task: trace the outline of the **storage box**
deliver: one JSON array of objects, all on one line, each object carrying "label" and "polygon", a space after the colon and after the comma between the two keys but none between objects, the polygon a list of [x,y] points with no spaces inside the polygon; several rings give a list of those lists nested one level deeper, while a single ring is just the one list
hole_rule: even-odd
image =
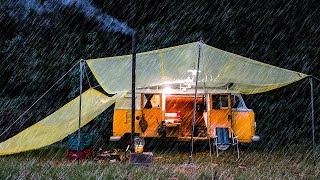
[{"label": "storage box", "polygon": [[130,153],[129,162],[130,164],[141,165],[151,165],[153,160],[153,156],[152,152],[144,152],[142,153]]}]

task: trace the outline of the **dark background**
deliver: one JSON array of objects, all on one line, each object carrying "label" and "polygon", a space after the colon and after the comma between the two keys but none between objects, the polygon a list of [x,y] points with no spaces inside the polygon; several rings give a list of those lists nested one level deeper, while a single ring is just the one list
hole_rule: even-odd
[{"label": "dark background", "polygon": [[[127,24],[138,32],[138,52],[173,46],[196,41],[202,38],[208,45],[269,64],[315,76],[320,78],[320,28],[319,24],[320,14],[320,7],[318,1],[267,1],[263,0],[241,1],[230,0],[212,1],[200,1],[188,0],[180,1],[164,0],[160,3],[155,1],[103,0],[94,0],[90,3],[105,13]],[[0,68],[0,133],[7,128],[65,73],[82,58],[94,58],[128,54],[131,50],[131,36],[118,32],[110,32],[95,21],[93,17],[86,17],[79,9],[72,7],[61,8],[53,13],[44,13],[40,14],[32,10],[27,13],[25,18],[9,16],[13,8],[2,1],[0,16],[1,33]],[[298,144],[311,145],[310,87],[306,79],[282,88],[261,94],[244,96],[248,107],[254,109],[256,114],[257,132],[262,138],[262,144],[268,147],[282,147],[292,144]],[[1,141],[12,136],[50,114],[79,94],[78,65],[21,119],[11,127],[9,131],[0,137]],[[111,131],[112,109],[110,109],[94,122],[97,127],[101,124],[108,124],[99,132],[104,132],[104,138]],[[317,142],[319,139],[319,108],[320,104],[319,95],[319,82],[314,82]],[[92,84],[97,85],[87,67]],[[89,89],[88,82],[85,82],[85,89]],[[46,0],[40,0],[36,3],[45,3]]]}]

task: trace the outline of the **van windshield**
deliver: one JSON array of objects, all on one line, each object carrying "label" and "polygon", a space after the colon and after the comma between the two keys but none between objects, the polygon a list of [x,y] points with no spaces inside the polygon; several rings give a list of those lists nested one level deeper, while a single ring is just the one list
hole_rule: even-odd
[{"label": "van windshield", "polygon": [[231,99],[232,104],[232,108],[247,109],[247,108],[244,104],[243,100],[238,96],[236,95],[232,95],[232,101]]}]

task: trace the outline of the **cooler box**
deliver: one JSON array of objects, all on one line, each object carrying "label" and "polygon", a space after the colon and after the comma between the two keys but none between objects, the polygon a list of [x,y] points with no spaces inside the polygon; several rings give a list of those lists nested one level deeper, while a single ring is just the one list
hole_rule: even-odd
[{"label": "cooler box", "polygon": [[[80,158],[78,159],[82,160],[89,159],[93,156],[93,150],[94,149],[91,148],[87,149],[79,151]],[[68,150],[67,155],[67,159],[72,160],[76,160],[78,156],[78,151],[76,150]]]}]

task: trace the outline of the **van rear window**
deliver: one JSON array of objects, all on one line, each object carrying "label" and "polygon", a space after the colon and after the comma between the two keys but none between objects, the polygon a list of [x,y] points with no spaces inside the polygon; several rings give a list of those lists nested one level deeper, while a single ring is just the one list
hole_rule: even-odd
[{"label": "van rear window", "polygon": [[228,95],[212,95],[212,109],[223,109],[228,108]]},{"label": "van rear window", "polygon": [[148,108],[146,109],[153,108],[159,108],[160,106],[160,95],[156,94],[144,94],[144,108]]}]

